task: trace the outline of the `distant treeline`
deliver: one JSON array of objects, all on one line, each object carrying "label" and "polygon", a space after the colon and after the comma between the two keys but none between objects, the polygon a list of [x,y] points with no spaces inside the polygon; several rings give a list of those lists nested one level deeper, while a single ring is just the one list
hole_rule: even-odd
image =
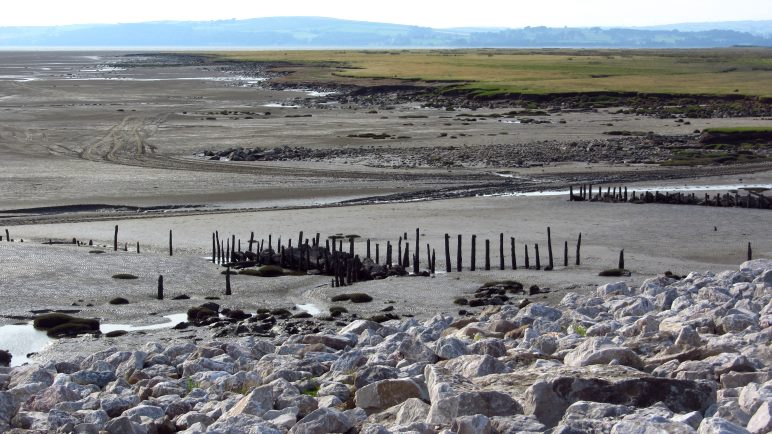
[{"label": "distant treeline", "polygon": [[733,30],[707,30],[695,31],[595,28],[558,28],[536,27],[489,31],[482,29],[444,29],[310,17],[282,17],[202,22],[159,22],[105,25],[80,25],[49,27],[0,27],[0,47],[265,47],[306,48],[341,47],[355,48],[398,47],[411,48],[538,47],[595,48],[700,48],[742,46],[772,46],[772,38],[760,34]]}]

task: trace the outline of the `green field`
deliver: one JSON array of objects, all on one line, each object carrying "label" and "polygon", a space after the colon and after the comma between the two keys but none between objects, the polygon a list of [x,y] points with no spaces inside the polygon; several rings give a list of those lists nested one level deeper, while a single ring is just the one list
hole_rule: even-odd
[{"label": "green field", "polygon": [[579,93],[598,92],[633,92],[656,94],[738,95],[772,97],[772,48],[735,48],[702,50],[503,50],[405,50],[371,51],[346,50],[312,51],[270,51],[209,53],[217,59],[274,62],[293,72],[289,81],[322,83],[377,84],[386,80],[413,80],[423,83],[434,82],[447,89],[461,89],[478,95]]}]

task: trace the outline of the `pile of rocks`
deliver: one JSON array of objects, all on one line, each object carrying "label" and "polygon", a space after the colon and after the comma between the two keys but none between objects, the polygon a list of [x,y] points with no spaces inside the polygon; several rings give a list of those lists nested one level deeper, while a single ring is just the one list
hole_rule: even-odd
[{"label": "pile of rocks", "polygon": [[219,161],[301,161],[324,162],[333,161],[379,167],[528,167],[532,165],[574,161],[624,163],[660,162],[673,158],[673,151],[690,146],[696,147],[696,136],[620,137],[567,142],[554,140],[541,141],[525,144],[467,145],[452,146],[396,147],[367,146],[314,149],[300,146],[280,146],[272,148],[230,148],[222,150],[207,149],[197,154],[198,158]]},{"label": "pile of rocks", "polygon": [[693,273],[680,280],[662,276],[647,280],[637,289],[622,283],[606,284],[590,295],[567,294],[556,308],[541,304],[489,306],[478,316],[458,319],[441,314],[423,323],[413,319],[380,323],[356,320],[337,331],[278,336],[270,340],[251,337],[201,343],[149,344],[138,350],[109,349],[90,356],[14,368],[0,368],[0,431],[26,429],[39,432],[118,433],[370,433],[458,433],[573,432],[766,433],[772,429],[772,270],[771,259],[745,262],[737,271]]}]

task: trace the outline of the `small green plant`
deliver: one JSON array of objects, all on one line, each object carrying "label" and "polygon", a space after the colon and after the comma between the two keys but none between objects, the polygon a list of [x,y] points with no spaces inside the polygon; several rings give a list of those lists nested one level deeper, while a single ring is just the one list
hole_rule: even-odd
[{"label": "small green plant", "polygon": [[575,332],[579,335],[583,337],[587,337],[586,336],[587,331],[585,327],[581,325],[578,325],[574,327]]},{"label": "small green plant", "polygon": [[320,387],[319,385],[315,385],[314,387],[303,392],[303,394],[311,397],[316,398],[318,394]]},{"label": "small green plant", "polygon": [[189,393],[193,390],[200,387],[200,383],[199,383],[195,381],[191,378],[187,378],[186,383],[186,389],[188,393]]}]

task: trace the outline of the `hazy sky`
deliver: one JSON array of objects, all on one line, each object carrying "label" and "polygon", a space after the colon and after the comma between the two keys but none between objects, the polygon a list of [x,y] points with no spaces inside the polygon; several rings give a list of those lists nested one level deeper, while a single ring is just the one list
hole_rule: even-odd
[{"label": "hazy sky", "polygon": [[344,1],[336,0],[225,0],[213,1],[191,0],[133,0],[125,1],[95,0],[17,0],[4,2],[0,11],[0,26],[82,24],[174,20],[197,20],[240,19],[273,16],[320,16],[436,27],[484,26],[497,27],[553,26],[638,26],[687,22],[753,20],[772,19],[772,6],[769,0],[577,0],[395,0],[377,1],[355,0]]}]

